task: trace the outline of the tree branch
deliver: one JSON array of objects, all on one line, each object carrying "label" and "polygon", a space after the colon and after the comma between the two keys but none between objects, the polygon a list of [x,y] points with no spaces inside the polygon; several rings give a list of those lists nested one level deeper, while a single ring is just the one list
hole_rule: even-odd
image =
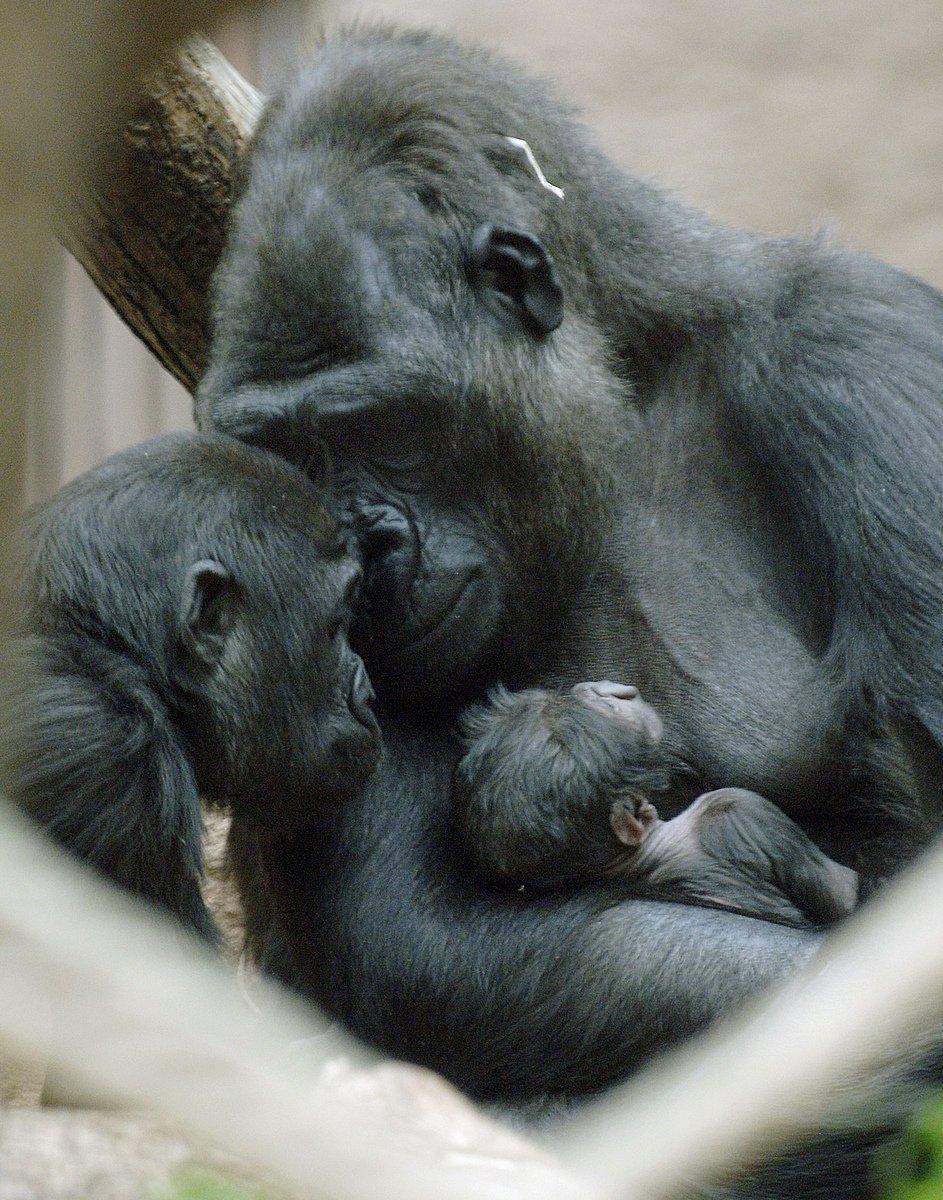
[{"label": "tree branch", "polygon": [[210,277],[220,254],[231,199],[233,172],[261,108],[262,98],[207,40],[194,38],[148,79],[143,95],[124,127],[104,134],[95,150],[95,166],[67,210],[61,237],[118,314],[184,386],[192,391],[205,368],[208,341],[207,298]]}]

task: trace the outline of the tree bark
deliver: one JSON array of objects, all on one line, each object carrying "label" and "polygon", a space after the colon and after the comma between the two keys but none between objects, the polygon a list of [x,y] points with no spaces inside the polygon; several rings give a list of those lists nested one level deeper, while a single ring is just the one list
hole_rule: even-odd
[{"label": "tree bark", "polygon": [[62,239],[118,314],[176,378],[191,391],[206,367],[208,339],[208,290],[210,277],[220,254],[231,200],[234,169],[261,109],[262,98],[208,41],[193,38],[165,65],[152,74],[127,123],[100,139],[89,175],[66,209]]}]

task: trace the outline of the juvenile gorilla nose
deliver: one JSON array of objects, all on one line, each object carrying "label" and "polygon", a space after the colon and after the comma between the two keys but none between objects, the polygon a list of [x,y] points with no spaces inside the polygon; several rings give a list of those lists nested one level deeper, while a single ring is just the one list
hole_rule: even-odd
[{"label": "juvenile gorilla nose", "polygon": [[373,726],[374,720],[372,710],[372,705],[375,699],[374,690],[362,660],[358,656],[352,680],[350,696],[350,707],[357,719],[365,724]]}]

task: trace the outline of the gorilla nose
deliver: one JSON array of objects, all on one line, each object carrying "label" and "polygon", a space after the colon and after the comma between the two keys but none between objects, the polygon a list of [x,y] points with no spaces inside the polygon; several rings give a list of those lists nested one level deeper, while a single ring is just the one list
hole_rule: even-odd
[{"label": "gorilla nose", "polygon": [[365,724],[372,725],[374,721],[372,708],[375,698],[375,693],[362,659],[357,657],[351,685],[350,700],[350,706],[356,717]]}]

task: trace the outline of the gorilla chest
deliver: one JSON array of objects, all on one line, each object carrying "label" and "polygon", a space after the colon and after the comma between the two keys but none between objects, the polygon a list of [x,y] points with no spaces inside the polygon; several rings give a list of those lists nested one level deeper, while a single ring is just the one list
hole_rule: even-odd
[{"label": "gorilla chest", "polygon": [[834,695],[821,663],[819,639],[805,602],[802,570],[773,519],[753,494],[706,485],[701,475],[699,489],[672,493],[673,504],[645,502],[635,510],[622,532],[623,589],[617,604],[627,666],[646,696],[663,714],[669,739],[710,786],[747,786],[793,806],[814,786],[821,795],[837,739]]}]

